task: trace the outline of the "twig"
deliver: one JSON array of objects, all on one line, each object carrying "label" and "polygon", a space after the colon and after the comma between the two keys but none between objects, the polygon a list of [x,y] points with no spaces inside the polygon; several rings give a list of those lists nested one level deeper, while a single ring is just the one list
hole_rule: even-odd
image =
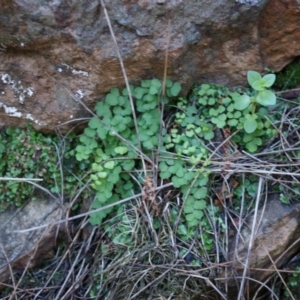
[{"label": "twig", "polygon": [[254,214],[252,227],[250,241],[249,239],[248,251],[246,261],[244,265],[244,269],[240,288],[237,300],[243,299],[244,287],[246,278],[246,274],[247,274],[250,261],[250,258],[255,235],[256,235],[256,229],[258,229],[257,222],[256,222],[258,215],[258,211],[261,194],[263,179],[260,177],[259,179],[257,195]]}]

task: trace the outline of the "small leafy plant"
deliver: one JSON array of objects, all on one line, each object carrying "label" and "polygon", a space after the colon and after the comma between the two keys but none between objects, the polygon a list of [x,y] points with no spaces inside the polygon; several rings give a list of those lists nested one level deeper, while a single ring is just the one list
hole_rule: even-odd
[{"label": "small leafy plant", "polygon": [[248,71],[247,79],[250,85],[254,90],[255,92],[253,96],[250,96],[246,94],[242,95],[235,99],[234,108],[239,111],[243,111],[244,121],[244,129],[246,133],[250,134],[254,132],[259,126],[258,122],[260,119],[261,115],[257,114],[257,105],[266,106],[271,106],[276,104],[276,98],[275,94],[271,91],[267,89],[272,86],[276,78],[274,74],[268,74],[262,77],[258,72],[254,71]]},{"label": "small leafy plant", "polygon": [[[256,152],[261,145],[266,141],[275,136],[276,130],[272,128],[271,123],[274,118],[264,106],[271,106],[276,104],[276,97],[274,93],[266,88],[271,86],[275,79],[275,74],[269,74],[262,77],[260,74],[254,71],[249,71],[247,76],[249,84],[254,90],[236,91],[232,92],[225,88],[214,85],[203,84],[199,87],[194,88],[192,98],[197,111],[200,111],[204,124],[211,124],[222,130],[226,129],[229,134],[233,134],[231,141],[235,142],[240,146],[245,146],[249,152]],[[215,130],[211,129],[212,133]]]},{"label": "small leafy plant", "polygon": [[[142,149],[142,154],[149,162],[154,150],[157,151],[160,133],[161,119],[160,110],[159,106],[167,104],[170,97],[176,97],[181,89],[180,85],[169,80],[166,83],[166,96],[163,102],[160,101],[162,86],[161,82],[155,78],[151,80],[144,80],[139,87],[130,86],[131,93],[136,101],[138,136],[136,130],[127,89],[120,91],[116,88],[112,89],[103,102],[99,102],[95,107],[96,115],[89,121],[88,125],[80,139],[80,144],[76,148],[76,157],[78,161],[88,161],[92,170],[90,177],[92,181],[91,187],[96,191],[97,197],[93,204],[93,208],[98,208],[105,205],[116,202],[121,199],[131,196],[135,193],[137,184],[142,185],[145,179],[142,175],[143,171],[135,171],[144,169],[140,155],[137,150],[139,140],[141,143]],[[90,220],[91,224],[100,224],[105,216],[113,210],[112,208],[91,215]],[[147,175],[153,176],[151,169],[145,171]]]},{"label": "small leafy plant", "polygon": [[[12,128],[8,128],[0,133],[0,176],[7,178],[27,178],[25,179],[37,178],[44,179],[40,184],[51,192],[57,195],[61,190],[61,174],[59,166],[58,155],[52,155],[57,152],[55,145],[59,146],[61,142],[59,138],[51,135],[46,136],[37,132],[28,124],[27,129]],[[10,205],[21,206],[28,198],[35,199],[34,190],[34,186],[26,182],[6,181],[0,181],[0,187],[1,191],[0,198],[0,210],[3,211]],[[64,187],[66,194],[70,194],[74,187],[74,176],[70,175],[66,175],[64,179]],[[66,152],[70,149],[70,143],[66,142],[65,147]]]},{"label": "small leafy plant", "polygon": [[[190,228],[197,226],[202,218],[209,194],[211,153],[207,143],[213,140],[217,129],[227,129],[231,132],[238,132],[230,138],[236,142],[239,147],[244,146],[251,152],[255,152],[260,145],[276,133],[271,127],[272,117],[264,107],[276,104],[276,98],[274,93],[268,89],[274,83],[275,75],[271,74],[263,76],[254,71],[248,71],[248,81],[253,90],[243,93],[239,91],[231,92],[226,88],[213,85],[205,84],[195,88],[189,100],[182,97],[177,100],[175,113],[172,105],[168,106],[169,101],[178,95],[181,89],[180,84],[166,80],[166,97],[161,97],[162,83],[156,79],[142,81],[139,87],[129,86],[135,102],[135,108],[137,112],[136,120],[134,120],[127,89],[120,90],[113,88],[103,101],[98,103],[95,108],[96,114],[89,122],[80,139],[80,143],[76,148],[76,157],[78,161],[88,163],[91,171],[90,178],[92,182],[91,186],[96,192],[97,197],[93,204],[94,209],[113,203],[137,193],[147,184],[148,188],[156,180],[171,181],[174,187],[180,191],[182,197],[184,217],[186,222]],[[90,220],[92,224],[99,224],[114,208],[110,208],[91,215]],[[162,125],[164,117],[161,113],[161,106],[165,106],[165,114],[174,114],[173,124],[165,129]],[[158,177],[154,179],[153,160],[158,162]],[[141,147],[139,151],[139,140]]]}]

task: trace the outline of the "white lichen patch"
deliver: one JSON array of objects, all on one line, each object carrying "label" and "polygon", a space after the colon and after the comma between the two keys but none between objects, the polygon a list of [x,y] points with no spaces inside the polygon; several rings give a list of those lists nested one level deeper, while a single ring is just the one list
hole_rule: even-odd
[{"label": "white lichen patch", "polygon": [[32,97],[35,91],[33,87],[24,88],[21,82],[22,81],[17,81],[12,79],[12,78],[9,74],[5,73],[1,75],[1,79],[4,84],[10,85],[15,94],[17,94],[18,95],[19,103],[23,104],[25,100],[26,97]]},{"label": "white lichen patch", "polygon": [[4,109],[5,113],[10,116],[15,117],[21,118],[22,117],[22,113],[17,110],[17,108],[13,107],[9,107],[4,104],[1,101],[0,103],[0,107]]},{"label": "white lichen patch", "polygon": [[76,97],[80,99],[82,99],[84,96],[84,92],[80,89],[79,88],[76,92]]},{"label": "white lichen patch", "polygon": [[259,2],[259,0],[234,0],[237,2],[243,4],[247,4],[253,6],[258,4]]},{"label": "white lichen patch", "polygon": [[22,117],[24,118],[32,121],[38,125],[43,125],[40,121],[36,119],[30,114],[24,114],[18,111],[19,110],[15,107],[6,106],[4,103],[0,102],[0,108],[3,108],[5,113],[10,116],[13,117],[22,118]]},{"label": "white lichen patch", "polygon": [[72,70],[72,73],[75,75],[82,75],[88,77],[89,76],[88,72],[80,70],[74,70],[76,69]]},{"label": "white lichen patch", "polygon": [[[70,66],[65,63],[61,64],[68,70],[70,70],[72,74],[77,75],[81,75],[87,77],[89,76],[89,73],[85,71],[77,69],[74,68]],[[63,71],[62,68],[58,68],[58,71],[61,72]]]}]

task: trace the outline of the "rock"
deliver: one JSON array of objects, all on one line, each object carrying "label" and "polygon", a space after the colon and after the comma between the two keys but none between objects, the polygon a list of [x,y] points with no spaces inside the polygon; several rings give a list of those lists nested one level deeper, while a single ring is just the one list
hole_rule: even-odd
[{"label": "rock", "polygon": [[[260,282],[264,282],[275,270],[270,259],[270,256],[278,269],[282,268],[300,249],[299,231],[300,217],[300,204],[289,205],[285,205],[280,202],[278,194],[268,200],[265,210],[261,207],[257,216],[257,225],[255,229],[256,234],[254,236],[253,246],[250,253],[248,278],[251,278]],[[228,270],[227,277],[231,270],[234,270],[233,278],[243,275],[244,267],[248,253],[251,231],[254,217],[252,214],[246,221],[239,234],[230,240],[229,245],[229,252],[228,261],[232,262]],[[238,295],[237,279],[228,280],[231,300]],[[251,280],[250,289],[250,294],[253,295],[260,286]]]},{"label": "rock", "polygon": [[[19,209],[12,208],[0,214],[0,222],[1,226],[0,235],[0,282],[5,282],[10,277],[10,268],[15,271],[19,270],[22,271],[27,268],[31,268],[41,264],[44,260],[52,257],[54,253],[54,247],[62,226],[56,225],[50,225],[47,227],[23,233],[13,232],[16,231],[52,223],[61,220],[62,216],[62,208],[57,201],[50,199],[46,200],[29,201],[26,205]],[[0,290],[5,286],[0,284]]]},{"label": "rock", "polygon": [[300,51],[300,46],[299,42],[300,38],[299,23],[299,18],[300,14],[299,3],[296,1],[289,1],[273,0],[268,2],[260,17],[258,27],[260,42],[261,56],[265,66],[269,67],[277,72],[283,68],[299,55]]},{"label": "rock", "polygon": [[[194,1],[172,0],[113,0],[105,2],[125,66],[128,78],[133,83],[146,78],[163,78],[168,35],[170,31],[168,77],[181,83],[186,93],[194,82],[209,82],[231,86],[246,85],[246,71],[252,69],[261,72],[267,67],[278,71],[300,54],[299,31],[300,26],[299,9],[295,1],[267,0],[219,0],[215,1],[205,0]],[[69,1],[65,0],[49,1],[5,0],[0,3],[0,42],[1,56],[0,87],[2,118],[2,125],[24,126],[27,121],[32,122],[36,128],[45,132],[54,131],[57,125],[68,122],[68,126],[61,127],[62,132],[67,129],[71,120],[85,116],[86,112],[76,100],[82,99],[91,109],[97,100],[112,88],[125,86],[116,50],[99,0],[81,1]]]}]

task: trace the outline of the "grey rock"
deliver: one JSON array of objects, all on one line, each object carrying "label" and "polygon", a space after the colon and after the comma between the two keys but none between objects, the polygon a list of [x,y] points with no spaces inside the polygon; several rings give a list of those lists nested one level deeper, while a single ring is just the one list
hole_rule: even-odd
[{"label": "grey rock", "polygon": [[[300,221],[300,204],[286,205],[281,203],[279,199],[279,195],[269,197],[264,210],[263,206],[259,209],[255,225],[255,229],[253,245],[250,252],[247,277],[252,279],[248,292],[253,296],[261,285],[254,282],[263,282],[275,271],[272,260],[278,269],[281,269],[300,249],[299,229]],[[251,229],[254,221],[254,216],[252,213],[245,221],[241,231],[234,236],[229,242],[229,253],[227,260],[231,262],[230,267],[227,271],[227,283],[230,288],[230,297],[236,297],[239,290],[239,283],[243,274],[248,253],[250,240],[252,233]],[[225,276],[224,272],[220,277]]]},{"label": "grey rock", "polygon": [[[42,263],[45,259],[49,259],[53,256],[57,238],[62,231],[61,226],[54,223],[61,220],[63,213],[63,206],[53,199],[43,200],[31,201],[18,210],[12,208],[0,214],[0,282],[5,282],[10,275],[10,268],[15,271],[24,269],[34,267]],[[40,226],[47,224],[54,224],[36,230],[22,233],[17,231]],[[3,287],[0,283],[0,289]]]}]

